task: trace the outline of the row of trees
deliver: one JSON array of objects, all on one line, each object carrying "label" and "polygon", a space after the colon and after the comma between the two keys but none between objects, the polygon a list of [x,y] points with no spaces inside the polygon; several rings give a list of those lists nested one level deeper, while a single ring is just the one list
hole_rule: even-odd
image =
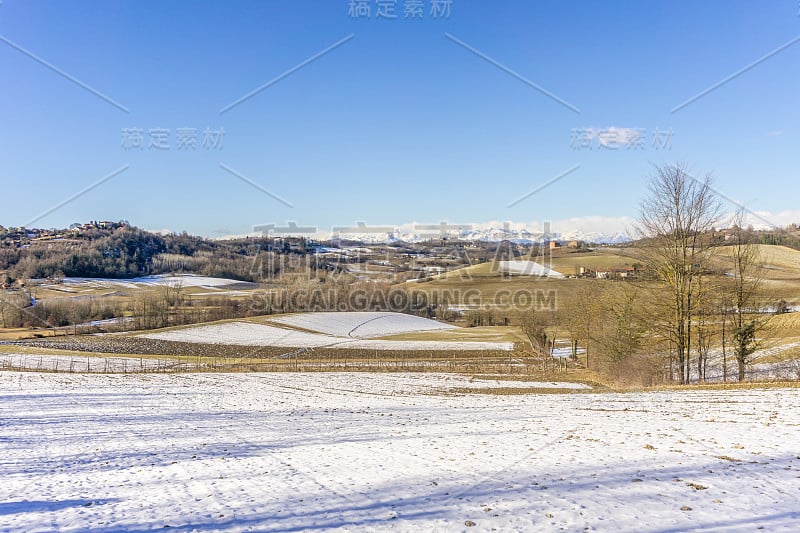
[{"label": "row of trees", "polygon": [[[786,311],[785,301],[769,308],[769,303],[779,300],[765,290],[763,268],[758,246],[749,231],[744,229],[744,211],[740,209],[731,220],[721,220],[721,202],[714,192],[710,176],[695,179],[683,165],[668,165],[657,169],[650,181],[648,196],[643,200],[635,231],[638,238],[635,252],[645,266],[643,278],[635,282],[605,283],[594,280],[581,280],[574,291],[560,293],[558,309],[521,314],[519,321],[532,350],[545,353],[559,337],[586,347],[586,364],[621,381],[641,383],[705,381],[710,360],[721,360],[723,379],[734,369],[738,380],[744,380],[753,354],[762,344],[762,333],[770,312]],[[724,243],[715,238],[714,229],[721,221],[731,228]]]},{"label": "row of trees", "polygon": [[[41,300],[33,304],[29,294],[24,291],[0,294],[0,328],[59,328],[67,333],[80,333],[97,330],[116,330],[152,329],[170,326],[244,317],[259,314],[249,300],[235,297],[216,296],[200,299],[188,298],[180,287],[159,287],[149,290],[142,290],[131,296],[121,297],[66,297]],[[115,322],[100,322],[111,318],[119,319]]]},{"label": "row of trees", "polygon": [[73,298],[59,298],[38,302],[34,305],[30,295],[26,290],[12,293],[0,293],[0,327],[5,328],[53,328],[83,324],[93,321],[109,319],[123,314],[125,307],[118,300],[77,297]]}]

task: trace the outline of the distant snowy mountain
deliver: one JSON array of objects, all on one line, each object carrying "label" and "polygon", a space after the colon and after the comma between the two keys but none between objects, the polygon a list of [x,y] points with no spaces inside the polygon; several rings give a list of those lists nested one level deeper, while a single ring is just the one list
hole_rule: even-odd
[{"label": "distant snowy mountain", "polygon": [[559,240],[566,241],[581,241],[589,243],[606,244],[618,244],[632,241],[630,236],[624,232],[591,232],[573,231],[560,234]]},{"label": "distant snowy mountain", "polygon": [[418,231],[418,225],[408,225],[396,228],[390,233],[385,227],[380,231],[362,231],[357,227],[345,232],[294,233],[288,232],[253,233],[247,236],[270,235],[292,237],[305,237],[320,240],[334,240],[351,241],[372,244],[379,244],[403,241],[403,242],[416,243],[446,238],[452,240],[490,242],[508,241],[520,244],[533,244],[552,240],[561,242],[576,241],[599,244],[616,244],[631,241],[630,237],[622,232],[592,232],[576,231],[543,233],[531,231],[527,229],[514,229],[507,227],[488,227],[478,228],[466,226],[438,230],[433,226],[426,226],[425,231]]},{"label": "distant snowy mountain", "polygon": [[[520,244],[533,244],[545,241],[557,241],[561,242],[574,241],[580,241],[599,244],[613,244],[626,242],[631,240],[625,233],[586,232],[576,231],[560,233],[555,231],[548,234],[540,232],[532,232],[526,229],[519,230],[504,228],[489,228],[485,229],[475,229],[443,232],[443,236],[453,240],[492,242],[508,241]],[[441,238],[442,234],[436,235],[397,232],[392,236],[397,240],[402,240],[408,242],[421,242]]]}]

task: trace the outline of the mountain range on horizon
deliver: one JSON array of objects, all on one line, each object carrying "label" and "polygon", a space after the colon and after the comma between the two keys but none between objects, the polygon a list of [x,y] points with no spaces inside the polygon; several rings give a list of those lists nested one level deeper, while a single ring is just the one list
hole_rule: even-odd
[{"label": "mountain range on horizon", "polygon": [[506,225],[502,227],[489,226],[478,228],[470,225],[454,226],[441,225],[437,230],[435,225],[387,228],[360,226],[349,228],[342,228],[338,231],[320,232],[313,228],[303,228],[290,224],[285,227],[264,226],[261,230],[243,235],[230,235],[216,238],[215,240],[224,240],[262,236],[289,237],[303,237],[323,241],[349,241],[370,244],[383,244],[395,242],[418,243],[440,239],[482,242],[497,242],[508,241],[520,244],[534,244],[549,241],[580,241],[596,244],[617,244],[632,241],[630,235],[625,232],[586,231],[576,230],[562,232],[546,231],[532,231],[526,228],[511,228]]}]

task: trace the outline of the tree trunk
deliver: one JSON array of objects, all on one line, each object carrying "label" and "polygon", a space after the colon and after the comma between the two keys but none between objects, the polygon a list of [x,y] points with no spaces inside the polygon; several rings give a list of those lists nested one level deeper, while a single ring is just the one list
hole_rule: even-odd
[{"label": "tree trunk", "polygon": [[723,368],[723,382],[727,382],[727,367],[726,344],[726,315],[727,314],[723,313],[722,320],[722,346]]}]

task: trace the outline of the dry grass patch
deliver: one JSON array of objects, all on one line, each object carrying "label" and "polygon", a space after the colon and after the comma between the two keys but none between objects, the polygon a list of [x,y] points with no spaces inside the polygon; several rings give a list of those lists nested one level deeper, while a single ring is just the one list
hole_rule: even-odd
[{"label": "dry grass patch", "polygon": [[447,393],[458,394],[475,394],[504,396],[542,394],[581,394],[594,393],[599,392],[592,389],[581,389],[566,387],[483,387],[478,387],[474,388],[466,387],[447,388]]},{"label": "dry grass patch", "polygon": [[618,392],[632,393],[654,391],[680,391],[703,390],[715,391],[736,390],[751,390],[781,388],[800,388],[800,381],[747,381],[745,382],[709,383],[680,385],[678,384],[669,384],[646,387],[617,388],[613,391]]},{"label": "dry grass patch", "polygon": [[775,338],[791,338],[800,340],[800,313],[785,313],[772,316],[767,322],[764,328],[764,332],[770,337]]},{"label": "dry grass patch", "polygon": [[515,326],[484,326],[482,327],[468,327],[453,329],[413,332],[377,337],[376,339],[386,340],[409,341],[462,341],[501,342],[527,342],[520,328]]}]

